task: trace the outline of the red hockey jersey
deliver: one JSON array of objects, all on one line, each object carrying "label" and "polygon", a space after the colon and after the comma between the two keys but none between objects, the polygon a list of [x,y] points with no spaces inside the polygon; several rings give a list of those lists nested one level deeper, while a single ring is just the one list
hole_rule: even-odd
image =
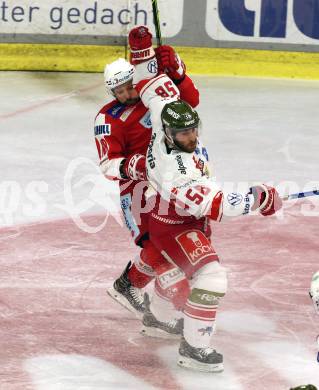
[{"label": "red hockey jersey", "polygon": [[[141,101],[134,105],[126,105],[122,104],[116,100],[107,104],[100,110],[95,119],[94,131],[96,144],[100,160],[100,165],[102,172],[106,178],[113,180],[121,180],[119,168],[122,160],[134,154],[141,154],[145,155],[150,141],[152,131],[152,127],[149,110],[145,107]],[[189,77],[185,76],[184,80],[178,85],[180,92],[180,98],[186,101],[194,107],[198,106],[199,100],[199,92]]]}]

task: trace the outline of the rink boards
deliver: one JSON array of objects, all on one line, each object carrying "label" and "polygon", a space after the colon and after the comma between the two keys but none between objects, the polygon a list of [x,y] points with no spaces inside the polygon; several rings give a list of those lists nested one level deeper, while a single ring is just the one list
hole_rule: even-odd
[{"label": "rink boards", "polygon": [[[273,77],[306,79],[319,79],[319,53],[303,52],[294,52],[221,48],[201,48],[177,47],[176,49],[187,65],[187,72],[194,74],[228,76]],[[57,71],[102,72],[106,63],[111,62],[120,57],[125,57],[124,47],[117,46],[79,45],[45,44],[0,44],[0,70],[32,70]]]},{"label": "rink boards", "polygon": [[[195,74],[319,79],[318,65],[319,61],[319,9],[317,1],[291,0],[264,0],[260,1],[222,0],[211,0],[196,2],[189,0],[158,0],[160,12],[161,31],[164,44],[174,45],[188,66],[188,72]],[[85,0],[80,3],[73,0],[45,0],[37,5],[32,5],[26,0],[15,2],[3,1],[0,6],[0,70],[27,70],[101,72],[105,64],[119,57],[125,57],[128,31],[135,25],[147,25],[155,36],[151,4],[151,0],[105,0],[99,1]]]}]

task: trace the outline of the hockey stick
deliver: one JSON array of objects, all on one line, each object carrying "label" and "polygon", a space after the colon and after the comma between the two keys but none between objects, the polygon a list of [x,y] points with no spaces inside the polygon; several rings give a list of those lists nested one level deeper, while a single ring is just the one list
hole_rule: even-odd
[{"label": "hockey stick", "polygon": [[[126,26],[126,32],[125,49],[125,58],[127,61],[128,57],[128,45],[129,47],[128,41],[128,37],[130,29],[130,27],[132,24],[132,16],[130,12],[126,22],[127,23],[123,26]],[[127,9],[130,10],[131,10],[131,0],[127,0]]]},{"label": "hockey stick", "polygon": [[288,195],[282,198],[283,201],[285,201],[289,200],[302,198],[319,195],[319,190],[317,189],[313,189],[315,190],[305,192],[301,192],[293,194]]},{"label": "hockey stick", "polygon": [[157,0],[152,0],[152,8],[154,20],[155,29],[156,33],[157,45],[158,47],[162,45],[162,40],[161,33],[159,16],[159,12],[157,2]]}]

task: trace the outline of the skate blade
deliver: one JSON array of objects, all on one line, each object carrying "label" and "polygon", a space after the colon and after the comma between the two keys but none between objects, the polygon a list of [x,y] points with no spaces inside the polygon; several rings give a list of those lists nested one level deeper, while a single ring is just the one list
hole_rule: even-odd
[{"label": "skate blade", "polygon": [[181,336],[182,335],[172,334],[171,334],[162,330],[158,328],[153,327],[149,327],[143,326],[140,332],[142,335],[150,337],[157,338],[174,340],[180,340]]},{"label": "skate blade", "polygon": [[193,359],[182,356],[179,356],[177,363],[179,366],[185,368],[197,371],[205,372],[218,373],[223,371],[224,369],[223,363],[216,364],[212,364],[202,363],[198,362]]},{"label": "skate blade", "polygon": [[108,295],[111,297],[132,313],[140,320],[142,320],[143,316],[143,313],[136,310],[123,295],[119,293],[112,287],[111,288],[107,290]]}]

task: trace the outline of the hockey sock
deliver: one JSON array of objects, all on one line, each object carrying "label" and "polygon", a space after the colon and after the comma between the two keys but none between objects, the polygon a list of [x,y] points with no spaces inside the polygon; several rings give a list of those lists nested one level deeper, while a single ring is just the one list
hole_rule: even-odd
[{"label": "hockey sock", "polygon": [[218,306],[218,297],[212,292],[200,289],[194,288],[191,293],[184,307],[183,313],[184,315],[184,336],[187,342],[192,346],[198,348],[205,348],[210,347],[210,343],[214,328],[216,313]]},{"label": "hockey sock", "polygon": [[137,267],[135,263],[133,263],[128,273],[128,277],[132,285],[133,286],[137,288],[143,288],[155,277],[148,273],[144,273],[146,272]]},{"label": "hockey sock", "polygon": [[168,298],[161,294],[161,289],[157,283],[155,283],[154,293],[151,299],[150,309],[152,313],[156,318],[158,320],[162,322],[167,322],[172,320],[177,319],[182,317],[182,312],[176,310],[172,302]]}]

